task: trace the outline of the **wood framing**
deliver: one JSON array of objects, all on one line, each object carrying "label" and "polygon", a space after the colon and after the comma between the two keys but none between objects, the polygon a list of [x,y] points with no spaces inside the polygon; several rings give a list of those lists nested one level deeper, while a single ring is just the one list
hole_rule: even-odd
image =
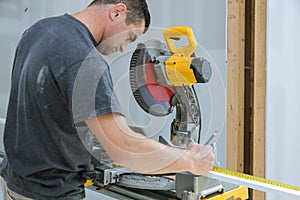
[{"label": "wood framing", "polygon": [[[228,0],[228,43],[228,55],[227,106],[227,168],[233,170],[252,174],[259,177],[265,177],[266,147],[266,129],[266,49],[266,28],[267,0]],[[257,200],[265,200],[265,193],[258,191],[251,191],[250,195],[250,199]]]},{"label": "wood framing", "polygon": [[[267,0],[253,0],[253,28],[253,74],[253,92],[252,117],[252,129],[253,133],[252,144],[253,144],[252,149],[252,175],[260,177],[265,177],[266,144],[266,78],[266,36],[267,24],[266,26],[267,19],[266,15],[267,11]],[[256,199],[265,200],[265,194],[254,190],[252,198]]]},{"label": "wood framing", "polygon": [[227,24],[228,28],[227,47],[227,59],[228,63],[227,78],[227,132],[226,138],[227,142],[227,155],[226,157],[227,161],[226,165],[228,169],[236,171],[243,172],[244,166],[244,65],[245,67],[244,60],[245,38],[244,40],[245,32],[245,2],[242,0],[239,1],[235,0],[228,0],[228,15]]}]

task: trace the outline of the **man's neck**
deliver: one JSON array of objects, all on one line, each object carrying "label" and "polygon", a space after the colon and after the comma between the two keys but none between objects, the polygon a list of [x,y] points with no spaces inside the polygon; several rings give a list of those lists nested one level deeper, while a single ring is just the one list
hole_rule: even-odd
[{"label": "man's neck", "polygon": [[[89,30],[93,36],[96,41],[96,43],[99,43],[101,41],[105,26],[107,16],[105,12],[106,12],[106,9],[100,6],[90,6],[76,13],[72,14],[72,16],[81,22],[85,25],[86,25]],[[99,20],[94,20],[97,19]]]}]

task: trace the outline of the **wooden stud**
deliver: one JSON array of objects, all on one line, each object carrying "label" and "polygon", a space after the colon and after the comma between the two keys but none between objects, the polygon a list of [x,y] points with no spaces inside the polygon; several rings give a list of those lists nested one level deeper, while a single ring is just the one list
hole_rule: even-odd
[{"label": "wooden stud", "polygon": [[227,83],[227,144],[227,154],[226,158],[227,162],[227,169],[236,171],[243,172],[244,166],[244,96],[244,55],[245,41],[244,37],[245,33],[245,4],[244,0],[228,0],[228,31],[227,54],[228,58]]},{"label": "wooden stud", "polygon": [[[236,171],[249,173],[259,177],[265,177],[265,158],[266,147],[265,143],[266,105],[266,24],[267,0],[250,0],[246,1],[240,0],[228,0],[228,56],[227,105],[227,168]],[[258,191],[251,191],[250,195],[252,200],[265,200],[265,193]]]},{"label": "wooden stud", "polygon": [[[252,117],[252,128],[253,132],[252,145],[253,143],[252,150],[253,159],[252,162],[252,175],[260,177],[265,177],[266,145],[266,79],[266,36],[267,24],[266,26],[267,18],[267,0],[254,0],[253,18],[254,16],[253,33],[253,39],[254,47],[253,52],[254,56],[253,61],[253,94]],[[256,199],[265,200],[265,193],[258,191],[253,191],[252,199]]]}]

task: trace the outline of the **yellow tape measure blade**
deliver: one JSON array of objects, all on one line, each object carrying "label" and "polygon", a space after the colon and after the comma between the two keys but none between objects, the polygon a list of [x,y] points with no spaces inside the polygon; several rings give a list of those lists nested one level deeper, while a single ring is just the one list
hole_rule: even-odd
[{"label": "yellow tape measure blade", "polygon": [[227,169],[221,168],[214,166],[216,167],[213,167],[212,171],[205,175],[204,176],[215,179],[234,184],[246,186],[253,189],[258,190],[260,190],[266,192],[275,192],[286,193],[298,196],[300,196],[300,187],[294,186],[287,184],[275,181],[262,178],[246,174],[233,171]]}]

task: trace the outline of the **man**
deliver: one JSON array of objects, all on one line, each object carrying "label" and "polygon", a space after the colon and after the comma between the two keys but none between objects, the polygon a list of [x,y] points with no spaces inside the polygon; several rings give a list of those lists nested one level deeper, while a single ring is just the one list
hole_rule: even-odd
[{"label": "man", "polygon": [[17,48],[13,68],[11,90],[6,124],[4,134],[4,143],[7,158],[2,162],[2,184],[4,188],[4,199],[81,199],[85,197],[84,190],[85,179],[81,176],[90,166],[91,158],[88,145],[89,139],[89,130],[91,130],[111,158],[117,163],[135,171],[143,173],[157,174],[184,171],[188,171],[198,175],[206,173],[211,169],[214,159],[211,147],[195,144],[191,144],[187,150],[179,149],[166,146],[132,131],[127,125],[117,100],[113,92],[113,88],[108,66],[102,56],[119,51],[124,52],[128,44],[145,32],[149,26],[150,16],[146,2],[142,0],[95,0],[85,9],[72,15],[65,15],[41,20],[25,31]]}]

